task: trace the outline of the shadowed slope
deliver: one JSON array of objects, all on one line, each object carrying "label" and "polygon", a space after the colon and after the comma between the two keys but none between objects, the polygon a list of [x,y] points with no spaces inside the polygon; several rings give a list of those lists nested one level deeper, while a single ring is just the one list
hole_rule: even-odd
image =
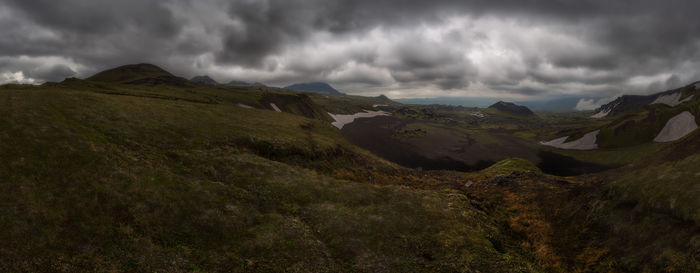
[{"label": "shadowed slope", "polygon": [[144,64],[138,64],[126,65],[104,71],[87,78],[87,80],[99,82],[144,85],[160,85],[162,84],[182,87],[192,85],[189,81],[181,77],[177,77],[157,66],[143,63]]}]

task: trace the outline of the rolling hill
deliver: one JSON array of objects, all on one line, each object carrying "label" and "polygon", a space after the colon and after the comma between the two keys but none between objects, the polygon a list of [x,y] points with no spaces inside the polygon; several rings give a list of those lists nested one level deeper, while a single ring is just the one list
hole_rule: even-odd
[{"label": "rolling hill", "polygon": [[328,94],[342,95],[342,93],[331,86],[330,84],[322,82],[311,82],[307,83],[299,83],[290,85],[283,88],[296,91],[308,92]]},{"label": "rolling hill", "polygon": [[189,80],[196,83],[199,83],[209,85],[215,85],[219,84],[218,82],[208,76],[205,75],[201,76],[196,76]]},{"label": "rolling hill", "polygon": [[126,65],[104,71],[87,78],[87,80],[91,81],[109,83],[115,83],[141,85],[166,85],[179,86],[183,87],[191,84],[191,82],[181,77],[177,77],[157,66],[150,64],[143,63],[143,64]]},{"label": "rolling hill", "polygon": [[500,101],[493,104],[487,108],[494,109],[502,112],[507,113],[518,115],[534,115],[534,113],[528,108],[524,106],[517,105],[513,103],[501,101]]}]

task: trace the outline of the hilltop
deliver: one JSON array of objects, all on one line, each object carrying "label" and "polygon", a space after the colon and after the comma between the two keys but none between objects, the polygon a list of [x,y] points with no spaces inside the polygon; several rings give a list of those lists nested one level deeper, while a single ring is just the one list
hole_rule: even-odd
[{"label": "hilltop", "polygon": [[290,85],[283,88],[296,91],[330,94],[335,94],[340,95],[344,93],[342,93],[331,86],[330,84],[322,82],[311,82],[307,83],[299,83]]},{"label": "hilltop", "polygon": [[209,85],[218,85],[219,83],[213,79],[206,75],[202,75],[204,76],[196,76],[189,80],[196,83],[199,83]]},{"label": "hilltop", "polygon": [[183,86],[188,86],[191,82],[186,79],[179,77],[177,77],[157,66],[150,64],[143,63],[141,64],[126,65],[100,72],[86,79],[95,82],[115,83],[141,85],[158,85],[162,84],[166,85]]},{"label": "hilltop", "polygon": [[534,113],[528,108],[524,106],[517,105],[513,103],[509,102],[500,101],[488,107],[489,108],[498,110],[502,112],[509,113],[517,115],[534,115]]}]

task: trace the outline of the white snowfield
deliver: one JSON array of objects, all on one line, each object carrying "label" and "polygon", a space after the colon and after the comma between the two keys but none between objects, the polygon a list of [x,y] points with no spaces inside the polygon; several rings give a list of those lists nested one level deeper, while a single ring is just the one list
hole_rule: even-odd
[{"label": "white snowfield", "polygon": [[601,130],[597,130],[588,133],[579,139],[573,141],[567,142],[566,141],[570,136],[566,136],[549,141],[545,142],[540,142],[541,145],[550,146],[557,148],[563,149],[578,150],[591,150],[599,148],[596,143],[598,134]]},{"label": "white snowfield", "polygon": [[342,129],[344,125],[351,123],[358,118],[370,118],[378,116],[387,116],[391,114],[384,111],[378,111],[362,110],[365,112],[359,112],[351,115],[333,114],[329,112],[328,113],[335,121],[331,123],[331,124],[339,129]]},{"label": "white snowfield", "polygon": [[238,103],[237,106],[244,108],[250,109],[254,109],[254,107],[244,104],[240,103]]},{"label": "white snowfield", "polygon": [[373,106],[371,107],[376,108],[382,106],[388,106],[388,104],[373,104]]},{"label": "white snowfield", "polygon": [[277,112],[282,112],[278,106],[276,104],[272,103],[270,103],[270,106]]},{"label": "white snowfield", "polygon": [[666,95],[664,95],[657,97],[655,101],[650,104],[665,104],[674,107],[685,102],[690,101],[693,97],[693,95],[690,96],[683,100],[680,100],[682,95],[681,92],[677,92],[672,94]]},{"label": "white snowfield", "polygon": [[609,114],[610,110],[606,110],[608,111],[601,111],[589,117],[594,118],[601,118],[605,117]]},{"label": "white snowfield", "polygon": [[685,136],[698,128],[698,126],[696,123],[695,118],[689,111],[685,111],[669,119],[664,127],[656,137],[654,140],[656,142],[668,142],[677,140]]}]

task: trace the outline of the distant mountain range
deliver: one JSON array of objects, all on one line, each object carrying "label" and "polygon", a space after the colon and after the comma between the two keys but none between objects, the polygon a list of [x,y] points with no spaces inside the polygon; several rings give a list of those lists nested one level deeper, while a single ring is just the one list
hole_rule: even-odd
[{"label": "distant mountain range", "polygon": [[330,84],[323,82],[311,82],[307,83],[302,83],[292,84],[283,88],[296,91],[299,91],[316,93],[333,94],[341,95],[345,94],[341,92],[332,87]]},{"label": "distant mountain range", "polygon": [[[268,87],[267,85],[258,82],[252,83],[237,80],[233,80],[225,84],[221,84],[209,76],[205,75],[196,76],[188,80],[174,75],[157,66],[151,64],[143,63],[122,66],[104,71],[96,74],[88,79],[94,81],[129,84],[169,85],[180,86],[186,86],[194,84],[235,86],[244,87]],[[283,88],[294,91],[328,94],[344,95],[345,94],[334,88],[329,84],[324,82],[311,82],[307,83],[292,84]]]},{"label": "distant mountain range", "polygon": [[261,83],[251,83],[243,81],[236,80],[232,80],[226,84],[222,84],[218,82],[210,77],[206,75],[201,75],[203,76],[197,76],[193,77],[190,81],[197,83],[199,83],[209,85],[217,85],[238,86],[260,86],[265,87],[267,86]]},{"label": "distant mountain range", "polygon": [[[435,104],[448,105],[485,108],[502,99],[487,97],[437,97],[435,98],[419,98],[395,99],[395,101],[406,104],[419,104],[426,105]],[[566,112],[575,111],[575,108],[580,98],[576,97],[569,97],[565,98],[550,100],[512,101],[517,104],[525,106],[534,111],[547,112]]]}]

